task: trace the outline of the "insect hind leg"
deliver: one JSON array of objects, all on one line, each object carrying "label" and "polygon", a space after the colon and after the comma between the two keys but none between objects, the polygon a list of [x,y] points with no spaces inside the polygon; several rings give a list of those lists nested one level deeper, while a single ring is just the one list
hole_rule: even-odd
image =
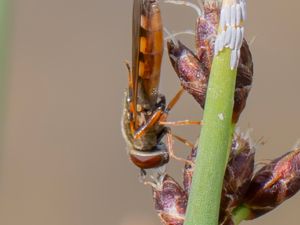
[{"label": "insect hind leg", "polygon": [[128,73],[128,81],[129,87],[131,87],[133,82],[132,79],[132,73],[130,63],[128,61],[124,61],[124,63],[127,69]]},{"label": "insect hind leg", "polygon": [[167,137],[167,144],[166,144],[168,149],[169,157],[181,162],[183,162],[192,166],[195,164],[192,161],[179,157],[174,154],[173,145],[173,136],[169,128],[168,131],[166,135]]}]

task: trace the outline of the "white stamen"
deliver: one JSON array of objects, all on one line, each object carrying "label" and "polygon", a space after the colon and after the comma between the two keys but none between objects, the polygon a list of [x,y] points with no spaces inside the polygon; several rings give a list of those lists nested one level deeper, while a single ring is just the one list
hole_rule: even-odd
[{"label": "white stamen", "polygon": [[241,8],[240,4],[237,4],[236,7],[236,24],[237,26],[241,24],[241,20],[242,16]]},{"label": "white stamen", "polygon": [[244,37],[244,27],[242,27],[240,28],[241,36],[241,40],[238,46],[237,45],[238,49],[241,49],[243,43]]},{"label": "white stamen", "polygon": [[244,1],[243,1],[241,2],[240,3],[242,16],[242,20],[245,21],[247,16],[246,13],[246,5]]},{"label": "white stamen", "polygon": [[221,52],[224,48],[225,46],[225,31],[222,31],[219,37],[220,37],[219,43],[220,49]]},{"label": "white stamen", "polygon": [[244,32],[244,27],[241,27],[242,38],[244,38],[244,34],[245,30]]},{"label": "white stamen", "polygon": [[232,28],[231,33],[231,39],[230,46],[229,47],[233,50],[235,46],[236,34],[237,33],[236,30],[237,32],[236,28]]},{"label": "white stamen", "polygon": [[239,50],[237,51],[235,48],[233,51],[232,49],[231,56],[231,60],[230,65],[231,63],[230,67],[231,65],[231,70],[233,70],[237,68],[239,58],[238,60],[238,58],[239,52],[238,54]]},{"label": "white stamen", "polygon": [[242,32],[240,27],[237,27],[236,37],[235,48],[235,49],[239,50],[242,44],[243,36],[242,37]]},{"label": "white stamen", "polygon": [[226,33],[225,36],[225,45],[228,46],[230,44],[232,31],[232,27],[227,27]]},{"label": "white stamen", "polygon": [[234,50],[233,49],[231,53],[230,66],[232,71],[234,68],[235,63],[236,59],[236,51]]},{"label": "white stamen", "polygon": [[225,17],[225,21],[227,26],[230,26],[230,22],[231,14],[230,6],[225,6],[224,11]]},{"label": "white stamen", "polygon": [[230,24],[232,25],[230,26],[235,26],[236,24],[236,9],[235,5],[232,5],[231,8],[231,19],[230,17],[231,21]]},{"label": "white stamen", "polygon": [[218,35],[215,41],[214,50],[214,54],[217,55],[218,55],[219,51],[219,37]]},{"label": "white stamen", "polygon": [[215,56],[225,47],[229,47],[231,49],[231,53],[230,66],[232,70],[237,68],[238,66],[240,55],[240,49],[242,45],[244,36],[244,29],[242,23],[246,18],[246,4],[245,0],[241,0],[229,1],[229,0],[223,2],[220,19],[220,26],[221,30],[216,39],[215,46]]},{"label": "white stamen", "polygon": [[224,30],[226,25],[225,11],[224,13],[224,11],[226,10],[222,9],[221,11],[220,18],[220,25],[222,30]]}]

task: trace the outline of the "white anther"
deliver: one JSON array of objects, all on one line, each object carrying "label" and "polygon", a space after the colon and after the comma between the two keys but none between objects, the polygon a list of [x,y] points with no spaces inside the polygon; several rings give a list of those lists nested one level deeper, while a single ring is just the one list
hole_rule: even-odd
[{"label": "white anther", "polygon": [[229,46],[231,40],[232,28],[233,27],[227,27],[226,33],[225,36],[225,46]]},{"label": "white anther", "polygon": [[241,48],[242,43],[243,39],[243,35],[242,31],[240,27],[238,27],[237,30],[236,34],[235,49],[238,50]]},{"label": "white anther", "polygon": [[214,50],[214,55],[218,55],[219,51],[219,37],[218,35],[215,41]]},{"label": "white anther", "polygon": [[231,31],[231,41],[229,46],[231,50],[232,48],[232,51],[235,47],[236,36],[237,30],[236,28],[232,28]]},{"label": "white anther", "polygon": [[237,4],[236,7],[236,24],[238,27],[241,23],[242,17],[242,13],[240,4]]},{"label": "white anther", "polygon": [[231,19],[231,13],[230,6],[225,6],[224,9],[225,18],[225,22],[227,26],[230,26],[230,21],[231,23],[230,17]]},{"label": "white anther", "polygon": [[225,30],[226,22],[225,14],[225,10],[223,9],[221,10],[220,19],[220,25],[222,30]]},{"label": "white anther", "polygon": [[246,3],[243,1],[240,2],[242,16],[242,20],[245,21],[247,16],[246,11]]},{"label": "white anther", "polygon": [[231,19],[230,25],[232,26],[236,26],[236,9],[235,4],[231,6],[231,11],[230,9],[231,13],[230,12],[231,16],[230,21]]},{"label": "white anther", "polygon": [[219,42],[219,46],[221,52],[224,48],[225,46],[225,31],[223,31],[219,34],[220,39]]},{"label": "white anther", "polygon": [[231,70],[233,70],[237,68],[239,59],[239,50],[234,49],[233,51],[232,49],[231,56],[231,63],[230,61]]}]

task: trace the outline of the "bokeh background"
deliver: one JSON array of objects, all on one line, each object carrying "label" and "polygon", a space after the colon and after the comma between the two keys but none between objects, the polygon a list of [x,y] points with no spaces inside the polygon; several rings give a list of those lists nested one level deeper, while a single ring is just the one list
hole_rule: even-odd
[{"label": "bokeh background", "polygon": [[[127,83],[127,72],[122,62],[126,59],[131,59],[131,0],[116,1],[80,0],[12,0],[11,4],[9,72],[7,82],[7,99],[5,124],[1,125],[5,132],[5,139],[0,154],[0,225],[156,225],[160,224],[153,207],[150,188],[142,186],[138,179],[138,170],[128,160],[120,129],[120,118],[122,110],[123,93]],[[300,4],[297,0],[283,1],[267,1],[248,1],[247,38],[251,43],[255,66],[255,78],[253,88],[246,108],[238,125],[244,130],[253,129],[252,135],[254,140],[263,139],[265,144],[260,146],[257,153],[257,160],[271,159],[288,151],[297,141],[300,136],[299,116],[300,112],[299,40],[300,30],[298,17]],[[299,215],[300,193],[267,215],[248,224],[299,225]],[[165,27],[174,32],[187,29],[193,29],[196,15],[194,11],[188,7],[162,4]],[[170,120],[183,119],[200,119],[202,110],[187,93],[171,113]],[[161,91],[170,99],[179,88],[179,83],[166,57],[162,72]],[[195,141],[199,131],[198,127],[174,128],[174,132]],[[182,164],[173,161],[169,167],[169,173],[181,182]],[[189,151],[182,144],[175,144],[175,149],[178,154],[184,156]],[[193,38],[189,35],[180,37],[189,47],[194,48]]]}]

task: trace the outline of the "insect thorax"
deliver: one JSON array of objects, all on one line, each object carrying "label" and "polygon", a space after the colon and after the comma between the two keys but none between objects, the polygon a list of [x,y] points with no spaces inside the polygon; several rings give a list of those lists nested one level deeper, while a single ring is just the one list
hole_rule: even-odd
[{"label": "insect thorax", "polygon": [[[142,136],[138,138],[134,138],[134,134],[131,130],[130,126],[130,122],[133,121],[133,114],[130,110],[130,105],[129,107],[130,100],[128,97],[128,90],[125,93],[125,103],[122,119],[122,132],[128,146],[128,147],[132,148],[136,150],[145,151],[149,151],[159,146],[157,145],[162,145],[161,138],[164,134],[165,130],[165,127],[161,125],[157,122],[152,125],[152,126],[148,128]],[[165,108],[164,101],[159,98],[157,105],[151,107],[144,101],[138,98],[136,122],[137,120],[137,130],[144,126],[151,117],[155,111],[159,108],[163,111]]]}]

